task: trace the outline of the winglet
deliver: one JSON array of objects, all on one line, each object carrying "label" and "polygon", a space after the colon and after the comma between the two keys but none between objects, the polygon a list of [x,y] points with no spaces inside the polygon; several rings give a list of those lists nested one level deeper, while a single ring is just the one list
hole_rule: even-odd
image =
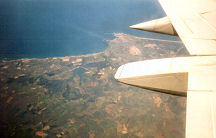
[{"label": "winglet", "polygon": [[167,17],[162,17],[164,18],[157,19],[150,21],[145,22],[130,26],[130,28],[135,29],[142,30],[146,31],[159,33],[171,35],[175,35],[176,36],[177,34],[169,18]]}]

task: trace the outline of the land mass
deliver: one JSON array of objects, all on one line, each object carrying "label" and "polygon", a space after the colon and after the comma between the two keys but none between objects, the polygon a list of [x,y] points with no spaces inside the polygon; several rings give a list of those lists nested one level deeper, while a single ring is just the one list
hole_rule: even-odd
[{"label": "land mass", "polygon": [[155,92],[122,84],[116,81],[113,76],[120,65],[130,62],[151,59],[181,56],[186,56],[188,53],[181,42],[151,40],[119,33],[115,33],[115,40],[108,40],[109,47],[103,52],[94,54],[78,56],[35,59],[0,60],[0,102],[0,135],[3,137],[76,137],[80,138],[123,137],[167,138],[173,137],[178,138],[183,138],[185,133],[185,98]]}]

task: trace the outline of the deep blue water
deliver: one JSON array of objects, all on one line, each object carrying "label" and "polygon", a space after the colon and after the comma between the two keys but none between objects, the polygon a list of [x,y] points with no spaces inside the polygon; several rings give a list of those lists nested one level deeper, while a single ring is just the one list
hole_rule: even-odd
[{"label": "deep blue water", "polygon": [[156,0],[0,0],[0,58],[25,58],[40,57],[38,58],[46,57],[65,56],[78,55],[99,52],[104,50],[107,46],[106,40],[114,39],[112,33],[117,32],[147,37],[155,37],[159,38],[164,36],[154,34],[141,31],[136,31],[128,28],[128,26],[144,21],[161,17],[165,15],[163,11]]}]

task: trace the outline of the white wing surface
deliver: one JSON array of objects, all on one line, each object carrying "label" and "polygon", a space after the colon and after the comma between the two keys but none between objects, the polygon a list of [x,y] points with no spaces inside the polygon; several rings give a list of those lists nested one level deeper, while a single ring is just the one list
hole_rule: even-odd
[{"label": "white wing surface", "polygon": [[160,33],[172,35],[177,35],[181,38],[187,49],[192,56],[190,57],[172,58],[153,60],[141,61],[122,65],[118,70],[114,78],[119,81],[127,84],[161,92],[183,96],[187,96],[186,131],[186,138],[216,138],[216,0],[159,0],[159,1],[166,13],[167,17],[130,26],[131,28]]},{"label": "white wing surface", "polygon": [[118,70],[115,75],[115,79],[126,84],[127,84],[147,89],[175,95],[183,96],[187,96],[187,102],[186,125],[186,138],[216,138],[216,56],[193,56],[191,57],[183,57],[173,58],[159,59],[140,61],[126,64],[121,66]]},{"label": "white wing surface", "polygon": [[214,0],[159,0],[159,1],[168,17],[169,17],[172,23],[178,34],[184,43],[186,47],[191,55],[216,55],[216,1]]},{"label": "white wing surface", "polygon": [[[216,0],[159,0],[159,1],[167,15],[170,19],[175,29],[185,45],[191,55],[216,55]],[[216,121],[216,93],[209,86],[207,91],[203,90],[199,91],[187,91],[187,104],[186,127],[186,138],[216,138],[216,127],[215,129]],[[207,86],[211,83],[215,84],[215,82],[210,82],[210,80],[207,76],[202,80],[198,79],[198,74],[197,77],[197,81],[202,83],[196,85],[197,89],[200,85]],[[210,65],[205,64],[206,71],[207,73]],[[212,71],[212,75],[215,74],[216,70]],[[202,73],[202,70],[198,71],[198,72]],[[205,74],[200,74],[205,77]]]},{"label": "white wing surface", "polygon": [[187,111],[186,120],[187,118],[186,125],[186,138],[216,138],[216,93],[212,92],[204,91],[197,91],[199,92],[192,91],[188,91],[187,96]]}]

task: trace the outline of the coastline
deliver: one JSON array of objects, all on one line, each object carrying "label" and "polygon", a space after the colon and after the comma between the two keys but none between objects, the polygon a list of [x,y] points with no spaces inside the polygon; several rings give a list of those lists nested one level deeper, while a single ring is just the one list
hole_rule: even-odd
[{"label": "coastline", "polygon": [[[138,135],[142,137],[147,137],[149,136],[158,137],[158,134],[173,138],[173,134],[163,130],[168,130],[172,127],[172,131],[180,137],[184,137],[184,130],[185,114],[185,97],[171,96],[163,94],[151,92],[119,83],[114,79],[114,75],[118,67],[129,62],[139,61],[151,59],[186,55],[188,53],[183,46],[175,43],[171,43],[148,40],[144,40],[126,34],[118,33],[115,39],[108,41],[109,47],[102,52],[77,56],[72,56],[45,58],[41,59],[36,58],[32,59],[22,59],[10,61],[0,62],[0,76],[1,104],[0,109],[4,112],[0,115],[2,123],[7,124],[2,128],[5,132],[5,136],[22,137],[28,132],[28,137],[32,137],[45,135],[49,137],[63,136],[64,137],[83,137],[82,133],[108,137],[123,136],[127,134],[131,137]],[[155,126],[162,126],[163,129],[155,130]],[[72,126],[75,133],[70,134]],[[149,128],[154,131],[145,132]],[[152,117],[157,121],[152,123]],[[134,121],[127,121],[129,119]]]},{"label": "coastline", "polygon": [[132,35],[123,33],[112,33],[112,34],[114,37],[114,39],[110,40],[105,40],[108,46],[106,49],[100,52],[85,54],[79,55],[65,56],[55,57],[57,56],[51,57],[43,57],[39,58],[35,57],[31,58],[19,58],[15,59],[5,58],[0,59],[0,61],[8,61],[6,62],[11,61],[15,61],[19,60],[23,61],[28,60],[40,60],[55,59],[72,58],[80,58],[94,56],[101,55],[99,54],[104,54],[107,50],[111,48],[110,42],[116,40],[116,39],[120,39],[126,36],[134,37],[135,39],[140,40],[144,40],[157,41],[164,42],[177,43],[181,44],[182,43],[181,41],[169,40],[156,39],[152,38],[142,37]]}]

